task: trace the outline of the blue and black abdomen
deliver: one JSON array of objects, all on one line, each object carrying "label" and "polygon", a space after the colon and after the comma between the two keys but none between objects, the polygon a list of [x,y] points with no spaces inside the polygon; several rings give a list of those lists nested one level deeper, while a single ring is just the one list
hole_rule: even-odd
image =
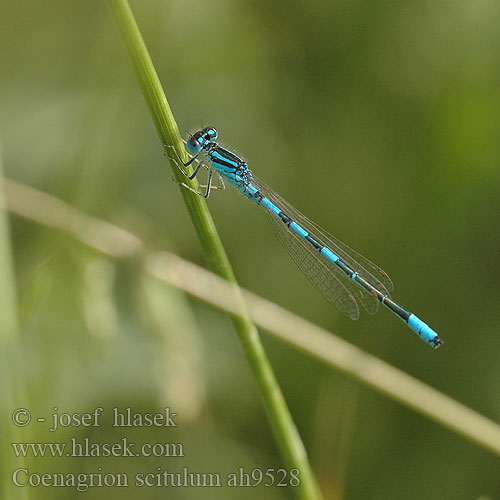
[{"label": "blue and black abdomen", "polygon": [[212,170],[217,171],[223,179],[231,183],[251,200],[266,209],[278,237],[295,262],[325,299],[352,319],[357,319],[360,305],[370,314],[375,314],[381,302],[402,320],[425,341],[434,347],[438,347],[442,342],[437,333],[417,317],[392,300],[390,293],[393,288],[392,282],[385,272],[313,223],[271,189],[253,175],[246,162],[234,153],[220,146],[215,142],[219,134],[214,127],[206,127],[191,136],[185,145],[192,157],[188,164],[195,160],[199,163],[192,177],[194,177],[203,163],[210,169],[205,198],[209,195]]}]

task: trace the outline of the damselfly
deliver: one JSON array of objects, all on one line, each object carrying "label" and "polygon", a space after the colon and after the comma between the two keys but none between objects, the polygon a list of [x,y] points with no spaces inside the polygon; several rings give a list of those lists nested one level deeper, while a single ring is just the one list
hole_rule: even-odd
[{"label": "damselfly", "polygon": [[[443,343],[436,332],[416,316],[392,300],[390,293],[393,289],[392,281],[383,270],[354,251],[309,220],[253,174],[245,161],[227,149],[217,144],[218,132],[214,127],[205,127],[189,137],[185,145],[191,159],[184,163],[173,148],[177,158],[172,158],[182,173],[190,179],[196,177],[202,167],[208,169],[208,180],[204,192],[198,191],[184,183],[180,185],[207,199],[212,189],[225,189],[225,181],[229,182],[248,198],[262,207],[267,211],[273,227],[278,237],[295,262],[324,298],[352,320],[359,318],[360,306],[370,314],[376,314],[380,302],[394,313],[425,341],[435,349]],[[220,180],[219,186],[213,185],[212,180],[214,171]],[[195,166],[192,174],[188,174],[184,168],[192,164]]]}]

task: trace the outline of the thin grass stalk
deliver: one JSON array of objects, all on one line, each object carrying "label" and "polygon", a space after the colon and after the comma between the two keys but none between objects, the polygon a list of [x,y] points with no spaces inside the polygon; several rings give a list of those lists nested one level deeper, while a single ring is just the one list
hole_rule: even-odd
[{"label": "thin grass stalk", "polygon": [[[295,490],[300,498],[309,499],[322,498],[307,457],[306,451],[287,406],[262,344],[255,325],[251,321],[240,294],[238,293],[239,300],[238,314],[232,314],[231,318],[242,344],[249,363],[258,384],[279,449],[287,467],[300,469],[301,485]],[[162,144],[174,146],[181,156],[185,155],[178,128],[157,74],[128,2],[124,0],[107,0],[123,38],[131,61]],[[212,270],[230,282],[236,284],[235,277],[212,218],[203,199],[184,189],[180,190],[204,251],[208,263]],[[175,178],[180,181],[187,182],[175,165],[171,162]],[[193,187],[197,188],[197,182],[193,182]]]}]

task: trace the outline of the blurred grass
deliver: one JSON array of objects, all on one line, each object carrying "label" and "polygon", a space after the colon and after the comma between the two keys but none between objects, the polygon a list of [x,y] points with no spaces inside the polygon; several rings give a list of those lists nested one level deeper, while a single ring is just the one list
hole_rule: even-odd
[{"label": "blurred grass", "polygon": [[[500,418],[498,387],[500,276],[498,218],[500,211],[499,131],[499,4],[486,1],[448,4],[444,2],[363,4],[315,1],[306,6],[280,2],[162,2],[147,0],[133,5],[160,75],[168,75],[167,89],[183,134],[201,125],[213,124],[219,129],[222,141],[245,156],[255,172],[309,217],[388,271],[396,285],[395,297],[436,328],[447,342],[437,357],[411,337],[389,313],[349,322],[318,297],[284,255],[259,211],[229,191],[210,199],[210,206],[240,284],[330,330],[498,422]],[[130,229],[152,248],[165,248],[193,262],[203,262],[201,247],[158,148],[158,141],[104,2],[27,4],[6,0],[2,1],[0,108],[5,170],[10,177],[47,192],[92,215]],[[27,387],[26,405],[43,415],[56,404],[67,409],[90,409],[90,405],[120,403],[150,409],[157,406],[165,341],[179,332],[171,325],[160,330],[142,319],[145,314],[136,268],[117,259],[101,267],[112,288],[102,291],[94,272],[85,272],[93,256],[66,237],[12,215],[10,222],[20,317],[20,341],[24,361],[14,368]],[[347,499],[500,498],[497,458],[371,391],[361,388],[348,422],[337,424],[348,402],[342,389],[349,381],[266,336],[264,341],[326,496],[341,490]],[[254,384],[228,320],[197,302],[187,301],[200,330],[191,336],[204,363],[191,365],[206,396],[198,417],[179,431],[190,446],[189,460],[204,469],[209,459],[217,468],[233,464],[276,466],[280,462]],[[98,305],[105,296],[116,316],[115,336],[106,338],[88,320],[83,298],[90,293]],[[334,433],[352,435],[339,476],[336,447],[317,446],[319,435],[325,444]],[[242,498],[285,498],[279,490],[237,490]],[[31,491],[42,497],[67,496],[68,492]],[[40,469],[51,466],[48,460],[32,463]],[[34,429],[34,440],[51,438]],[[102,498],[102,491],[86,493],[87,498]],[[97,461],[68,466],[93,468]],[[214,492],[192,492],[209,499]],[[172,499],[183,493],[171,490]]]},{"label": "blurred grass", "polygon": [[[0,407],[0,413],[3,423],[9,422],[11,418],[9,409],[19,407],[21,402],[26,403],[23,379],[16,377],[14,367],[23,361],[19,347],[19,328],[16,284],[9,226],[6,208],[5,191],[3,172],[3,155],[0,141],[0,302],[1,306],[0,323],[0,392],[3,403]],[[0,487],[1,496],[6,500],[29,499],[29,491],[19,489],[12,491],[5,480]],[[8,429],[7,425],[2,425],[0,431],[1,443],[6,447],[10,440],[21,440],[23,436],[19,428]],[[4,473],[26,465],[26,459],[16,457],[10,453],[5,453],[4,459],[6,463]]]},{"label": "blurred grass", "polygon": [[[253,321],[282,341],[325,364],[347,374],[351,377],[454,431],[490,451],[500,456],[500,426],[469,408],[424,384],[412,377],[292,313],[243,289],[243,298]],[[115,226],[88,216],[46,194],[8,180],[6,184],[7,204],[10,210],[29,219],[70,234],[83,243],[112,257],[123,257],[123,252],[116,253],[116,249],[123,248],[123,241],[134,241],[134,252],[128,255],[139,257],[146,274],[186,292],[226,312],[236,315],[241,313],[238,285],[226,281],[211,273],[172,254],[164,252],[141,253],[142,246],[137,237]],[[176,328],[183,332],[194,331],[193,326],[179,318],[188,318],[189,314],[177,314],[185,308],[173,293],[164,293],[146,277],[140,280],[144,283],[144,297],[150,316],[167,331]],[[175,367],[175,363],[172,359],[168,364],[174,364],[171,377],[165,376],[166,381],[178,378],[182,372]],[[177,339],[171,335],[171,341],[177,344],[190,340],[180,335]],[[94,234],[101,234],[101,239],[95,239]],[[101,327],[97,331],[107,331]],[[191,350],[196,347],[191,343]]]},{"label": "blurred grass", "polygon": [[13,260],[11,242],[8,219],[5,209],[3,177],[3,156],[0,142],[0,284],[0,302],[2,305],[2,313],[0,319],[1,343],[6,348],[15,343],[19,334],[17,302],[17,292],[15,282],[15,273],[13,267]]}]

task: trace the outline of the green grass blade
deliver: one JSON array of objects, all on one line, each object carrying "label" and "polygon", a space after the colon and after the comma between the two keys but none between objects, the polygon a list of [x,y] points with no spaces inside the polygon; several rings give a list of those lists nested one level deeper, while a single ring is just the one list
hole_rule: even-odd
[{"label": "green grass blade", "polygon": [[[307,459],[306,452],[263,347],[256,328],[251,321],[240,296],[239,313],[231,317],[260,390],[279,448],[287,466],[301,471],[301,484],[296,490],[301,498],[322,498]],[[128,53],[162,144],[173,145],[182,156],[184,153],[178,128],[156,72],[127,0],[107,0],[110,6],[126,45]],[[204,200],[183,188],[181,192],[203,248],[207,260],[212,270],[230,282],[236,283],[233,271]],[[172,165],[175,178],[185,182],[177,168]],[[197,187],[196,181],[192,187]]]}]

